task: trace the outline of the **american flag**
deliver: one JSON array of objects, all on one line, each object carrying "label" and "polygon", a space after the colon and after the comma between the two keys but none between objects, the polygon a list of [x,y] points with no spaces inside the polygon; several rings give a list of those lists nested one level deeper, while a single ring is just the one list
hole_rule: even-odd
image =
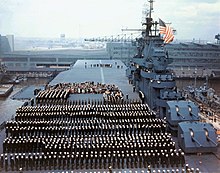
[{"label": "american flag", "polygon": [[171,27],[170,26],[166,26],[165,22],[163,22],[160,18],[159,21],[159,27],[160,25],[159,32],[160,34],[164,35],[163,37],[164,43],[168,43],[172,41],[173,41],[174,37],[173,31]]}]

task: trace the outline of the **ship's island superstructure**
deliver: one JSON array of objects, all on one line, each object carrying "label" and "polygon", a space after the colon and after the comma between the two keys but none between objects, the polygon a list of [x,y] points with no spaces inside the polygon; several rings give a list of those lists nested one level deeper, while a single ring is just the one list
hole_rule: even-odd
[{"label": "ship's island superstructure", "polygon": [[[153,2],[151,1],[149,16],[146,19],[146,29],[143,33],[141,38],[137,39],[137,44],[138,52],[136,56],[134,56],[126,72],[130,82],[134,85],[135,89],[140,93],[140,97],[154,110],[161,119],[166,119],[169,128],[174,131],[177,131],[178,128],[182,128],[182,126],[186,126],[185,122],[195,122],[199,124],[198,106],[191,101],[185,99],[182,94],[178,92],[175,82],[174,75],[171,70],[167,68],[170,61],[169,55],[167,50],[164,45],[172,41],[173,37],[172,29],[168,26],[159,18],[159,22],[155,21],[151,18],[151,11],[153,6]],[[202,144],[197,140],[192,140],[186,139],[185,143],[198,143],[194,146],[195,148],[195,152],[201,151],[205,152],[208,147],[215,150],[217,146],[217,139],[214,132],[213,134],[214,140],[208,144],[208,146],[201,148]],[[189,126],[189,132],[192,132],[191,137],[193,138],[194,134],[193,127]],[[204,131],[204,135],[206,134],[204,129],[203,124],[200,124],[201,131]],[[179,141],[183,134],[179,133],[178,135]],[[206,141],[203,141],[205,139],[201,139],[203,143],[205,145],[207,145]],[[183,148],[187,151],[187,145]],[[159,23],[160,28],[156,28]],[[190,149],[192,146],[189,144]],[[164,35],[163,37],[160,35]],[[194,150],[190,150],[191,152]]]}]

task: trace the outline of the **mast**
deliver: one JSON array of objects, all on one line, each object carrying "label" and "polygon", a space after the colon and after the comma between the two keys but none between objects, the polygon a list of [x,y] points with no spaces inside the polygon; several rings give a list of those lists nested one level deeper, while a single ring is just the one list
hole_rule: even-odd
[{"label": "mast", "polygon": [[151,4],[150,5],[149,11],[146,15],[146,22],[142,24],[145,25],[146,25],[145,32],[145,37],[148,37],[153,34],[150,32],[152,31],[151,27],[155,24],[156,24],[158,23],[154,23],[152,16],[153,8],[153,2],[155,1],[152,0],[147,1]]},{"label": "mast", "polygon": [[150,7],[149,18],[151,18],[151,14],[153,10],[153,0],[149,0],[150,4]]}]

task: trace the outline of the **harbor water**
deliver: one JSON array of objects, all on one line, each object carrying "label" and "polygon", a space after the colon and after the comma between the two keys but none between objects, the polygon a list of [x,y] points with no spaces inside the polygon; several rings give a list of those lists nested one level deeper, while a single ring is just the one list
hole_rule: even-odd
[{"label": "harbor water", "polygon": [[14,85],[14,87],[13,91],[9,96],[4,98],[0,98],[0,125],[5,121],[12,119],[15,114],[16,110],[16,108],[22,105],[25,101],[26,100],[19,100],[13,99],[13,96],[18,93],[22,91],[25,87],[32,86],[38,88],[43,85],[47,84],[50,80],[49,78],[29,78],[25,81],[22,81],[22,82],[16,85]]}]

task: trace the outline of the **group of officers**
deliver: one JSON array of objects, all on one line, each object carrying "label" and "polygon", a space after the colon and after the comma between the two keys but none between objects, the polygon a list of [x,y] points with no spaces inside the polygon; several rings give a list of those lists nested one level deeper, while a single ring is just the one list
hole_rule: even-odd
[{"label": "group of officers", "polygon": [[67,88],[66,90],[60,89],[55,89],[53,90],[47,90],[39,91],[36,97],[36,101],[39,102],[41,102],[41,100],[46,99],[67,99],[69,96],[70,92]]},{"label": "group of officers", "polygon": [[157,119],[146,104],[135,104],[103,105],[98,104],[94,105],[67,105],[23,106],[18,108],[16,112],[15,120],[6,122],[6,138],[3,143],[3,150],[4,154],[1,155],[0,162],[1,167],[5,167],[6,170],[18,170],[21,168],[26,170],[53,169],[107,169],[110,165],[113,169],[138,168],[146,168],[149,166],[158,168],[177,167],[184,167],[185,161],[183,151],[175,149],[175,142],[173,142],[169,133],[166,133],[166,125],[165,120]]},{"label": "group of officers", "polygon": [[105,103],[110,103],[115,104],[122,103],[124,100],[122,91],[115,85],[98,83],[90,82],[85,82],[81,83],[61,83],[51,86],[53,85],[46,85],[45,89],[43,90],[36,90],[35,95],[36,93],[36,103],[39,104],[45,103],[49,104],[58,102],[59,103],[61,102],[66,103],[68,98],[69,98],[70,94],[103,94],[103,99]]},{"label": "group of officers", "polygon": [[[59,83],[55,85],[46,85],[45,87],[45,91],[63,91],[67,90],[71,93],[69,94],[103,94],[106,90],[111,91],[116,91],[120,89],[115,85],[113,84],[105,84],[97,82],[98,83],[96,83],[92,81],[85,81],[87,82],[75,83]],[[51,98],[56,98],[54,97],[48,97]]]}]

